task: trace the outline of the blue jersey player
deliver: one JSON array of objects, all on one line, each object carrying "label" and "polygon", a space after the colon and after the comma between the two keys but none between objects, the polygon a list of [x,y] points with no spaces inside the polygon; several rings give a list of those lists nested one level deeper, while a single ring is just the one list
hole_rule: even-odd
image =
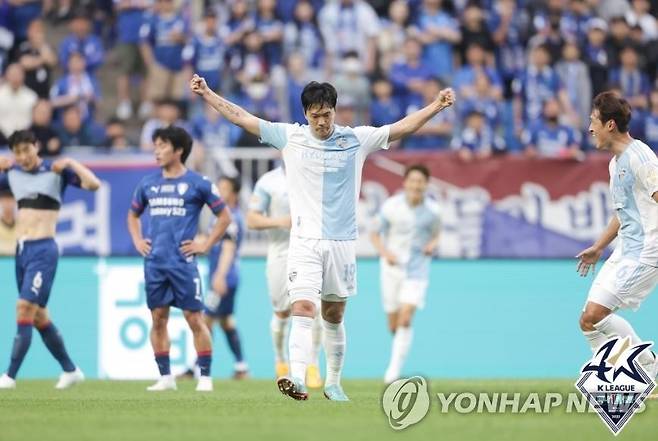
[{"label": "blue jersey player", "polygon": [[[201,374],[196,391],[212,391],[213,387],[210,375],[211,353],[211,338],[202,316],[203,305],[201,281],[197,267],[196,255],[205,254],[224,234],[230,222],[230,214],[219,194],[217,187],[205,178],[186,168],[184,164],[192,149],[192,139],[186,131],[180,127],[171,126],[155,130],[153,137],[155,158],[162,170],[142,179],[135,191],[128,216],[128,226],[135,248],[145,258],[144,269],[147,303],[152,316],[151,342],[161,377],[155,384],[149,387],[148,391],[176,390],[175,378],[171,375],[169,354],[170,342],[167,327],[170,306],[180,307],[193,334]],[[205,241],[197,243],[193,240],[197,232],[199,216],[204,205],[208,206],[217,217],[215,225]],[[140,217],[147,208],[150,219],[148,231],[142,236]]]},{"label": "blue jersey player", "polygon": [[222,198],[230,209],[232,221],[219,243],[213,247],[209,255],[210,277],[210,284],[211,289],[206,296],[206,306],[205,311],[206,323],[211,330],[214,322],[218,321],[227,338],[228,345],[235,358],[234,371],[234,379],[244,379],[248,374],[248,366],[244,360],[239,335],[233,318],[236,294],[238,289],[239,274],[240,251],[245,229],[245,223],[239,204],[240,181],[235,178],[222,177],[219,182],[219,191]]},{"label": "blue jersey player", "polygon": [[71,185],[93,191],[99,188],[101,182],[89,169],[73,159],[64,158],[51,162],[39,157],[36,136],[28,131],[22,130],[13,133],[8,140],[15,159],[15,163],[8,158],[0,158],[0,190],[11,190],[18,205],[16,228],[18,240],[15,262],[19,299],[17,303],[17,333],[15,337],[8,370],[0,379],[0,389],[13,389],[16,385],[15,378],[31,343],[33,326],[37,328],[46,346],[59,363],[64,371],[55,387],[59,389],[65,389],[84,380],[84,375],[71,360],[67,352],[61,335],[50,319],[47,306],[56,271],[59,254],[58,247],[54,239],[58,215],[66,185]]}]

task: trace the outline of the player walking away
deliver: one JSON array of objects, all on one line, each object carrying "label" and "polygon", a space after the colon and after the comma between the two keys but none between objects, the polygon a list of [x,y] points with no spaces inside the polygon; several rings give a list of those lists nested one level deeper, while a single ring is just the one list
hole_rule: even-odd
[{"label": "player walking away", "polygon": [[[155,384],[149,387],[148,391],[176,390],[176,382],[170,371],[170,343],[167,326],[171,305],[181,309],[194,337],[194,344],[197,352],[200,375],[196,391],[212,391],[213,387],[210,374],[212,348],[210,335],[203,319],[202,287],[196,260],[197,255],[207,253],[225,232],[230,222],[230,214],[219,194],[217,187],[205,178],[186,168],[184,164],[192,149],[192,139],[186,131],[180,127],[170,126],[155,131],[153,137],[155,158],[162,170],[143,178],[135,191],[127,219],[128,228],[137,251],[145,258],[144,269],[147,304],[151,312],[153,323],[150,338],[161,377]],[[205,203],[217,217],[215,225],[204,242],[193,242],[198,227],[199,215]],[[149,207],[150,222],[146,235],[142,236],[140,216]]]},{"label": "player walking away", "polygon": [[303,90],[301,99],[308,125],[273,123],[262,120],[214,93],[200,76],[196,75],[191,80],[191,89],[230,121],[257,136],[264,142],[281,150],[285,165],[292,224],[288,263],[289,294],[292,307],[292,319],[289,341],[290,375],[276,380],[281,393],[299,400],[306,400],[308,395],[304,382],[312,344],[312,326],[316,311],[320,308],[323,320],[323,335],[327,369],[324,393],[329,400],[349,401],[340,384],[345,350],[345,333],[343,318],[347,298],[356,294],[356,269],[355,242],[357,234],[356,213],[363,164],[367,155],[377,150],[387,148],[390,143],[414,132],[439,112],[453,103],[454,95],[451,89],[442,90],[433,103],[393,124],[380,127],[342,127],[334,124],[337,96],[335,88],[327,83],[310,82]]},{"label": "player walking away", "polygon": [[88,168],[73,159],[63,158],[52,162],[39,157],[36,136],[28,130],[13,132],[8,141],[16,163],[8,158],[0,158],[0,190],[11,190],[18,204],[16,231],[18,239],[15,261],[17,285],[19,293],[17,304],[17,333],[15,337],[8,370],[0,379],[0,389],[13,389],[16,385],[15,378],[31,343],[33,326],[37,328],[47,348],[62,367],[63,371],[55,387],[59,389],[66,389],[84,380],[84,374],[73,362],[69,356],[60,333],[52,322],[47,306],[56,272],[59,252],[55,239],[57,219],[65,187],[71,185],[92,191],[100,188],[100,181]]},{"label": "player walking away", "polygon": [[233,316],[239,279],[240,250],[244,234],[245,226],[243,216],[239,206],[239,195],[241,184],[238,178],[222,177],[219,182],[219,191],[222,198],[230,210],[232,221],[219,243],[213,246],[209,255],[210,281],[211,290],[207,293],[204,313],[205,321],[212,336],[212,326],[216,320],[226,335],[228,345],[235,358],[234,369],[234,379],[242,379],[248,376],[248,365],[244,360],[239,336]]},{"label": "player walking away", "polygon": [[[288,281],[287,264],[291,222],[290,217],[290,208],[284,167],[280,166],[262,175],[256,183],[250,202],[247,217],[247,226],[252,229],[268,231],[268,245],[266,273],[269,294],[273,310],[270,327],[275,356],[275,371],[277,379],[289,374],[289,364],[287,346],[291,309],[287,286]],[[317,314],[313,323],[311,356],[306,375],[306,385],[311,388],[320,388],[322,384],[319,368],[319,357],[322,341],[322,329],[321,316]]]},{"label": "player walking away", "polygon": [[389,329],[394,334],[390,361],[383,380],[388,384],[398,379],[413,338],[411,323],[415,311],[424,307],[426,291],[428,286],[431,257],[435,250],[439,240],[439,230],[440,224],[437,204],[425,196],[429,180],[429,171],[424,165],[411,165],[405,172],[403,184],[404,192],[387,199],[382,206],[380,216],[380,230],[371,235],[372,241],[380,256],[382,301],[384,310],[387,314]]},{"label": "player walking away", "polygon": [[[604,250],[615,237],[620,237],[615,250],[602,267],[591,286],[583,312],[580,318],[580,326],[591,347],[595,352],[610,336],[629,337],[632,344],[641,343],[640,339],[628,321],[615,313],[619,309],[629,308],[637,310],[645,298],[652,292],[658,281],[658,178],[658,159],[653,151],[644,143],[631,137],[628,131],[631,115],[631,107],[626,100],[612,92],[603,92],[594,99],[589,128],[597,149],[608,151],[614,155],[609,166],[611,195],[615,213],[604,232],[594,245],[578,254],[579,261],[577,270],[583,277],[592,270]],[[639,362],[653,378],[658,374],[658,360],[653,352],[643,351],[639,357]]]}]

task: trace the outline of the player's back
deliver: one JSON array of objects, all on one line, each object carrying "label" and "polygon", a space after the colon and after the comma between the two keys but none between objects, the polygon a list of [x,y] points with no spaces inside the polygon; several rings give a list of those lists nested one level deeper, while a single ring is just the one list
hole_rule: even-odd
[{"label": "player's back", "polygon": [[[250,202],[250,209],[263,213],[272,218],[281,218],[290,215],[290,206],[285,173],[282,167],[277,167],[261,176],[255,186]],[[267,230],[268,242],[268,257],[281,256],[287,254],[290,236],[290,230],[281,228],[272,228]]]},{"label": "player's back", "polygon": [[358,127],[354,128],[335,125],[332,134],[326,139],[322,140],[315,137],[307,125],[272,123],[262,122],[260,128],[261,136],[264,142],[282,150],[285,165],[292,222],[291,234],[304,238],[338,240],[354,240],[357,236],[356,209],[361,181],[361,173],[366,156],[371,152],[388,146],[389,126],[377,127]]},{"label": "player's back", "polygon": [[622,154],[610,160],[610,188],[614,207],[617,213],[621,226],[619,233],[622,256],[634,259],[652,266],[658,265],[658,205],[652,198],[652,194],[658,190],[658,159],[653,151],[645,144],[638,140],[633,140]]},{"label": "player's back", "polygon": [[149,175],[142,179],[135,193],[132,204],[132,209],[139,213],[148,207],[149,218],[145,237],[151,240],[151,251],[146,259],[152,263],[156,263],[160,265],[173,265],[194,262],[194,257],[186,258],[179,249],[184,240],[193,240],[197,232],[199,220],[199,216],[204,204],[208,204],[212,210],[223,208],[223,202],[219,196],[216,187],[208,179],[188,169],[183,175],[175,178],[166,178],[159,172]]},{"label": "player's back", "polygon": [[381,213],[382,230],[387,248],[393,252],[398,259],[400,265],[406,269],[408,276],[426,277],[428,269],[429,259],[423,252],[424,246],[437,234],[439,225],[439,212],[437,203],[427,197],[417,206],[410,206],[404,193],[399,193],[386,200],[382,206]]}]

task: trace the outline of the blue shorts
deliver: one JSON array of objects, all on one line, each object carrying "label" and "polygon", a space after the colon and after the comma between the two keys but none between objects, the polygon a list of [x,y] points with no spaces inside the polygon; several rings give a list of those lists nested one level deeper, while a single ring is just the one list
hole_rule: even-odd
[{"label": "blue shorts", "polygon": [[206,305],[204,305],[204,313],[209,316],[216,318],[226,317],[233,314],[234,310],[235,300],[237,290],[237,286],[230,286],[227,288],[227,292],[225,296],[221,297],[221,300],[219,304],[216,308],[210,308]]},{"label": "blue shorts", "polygon": [[173,266],[159,266],[151,263],[147,260],[144,265],[145,285],[148,309],[153,309],[166,306],[173,306],[186,311],[199,311],[203,310],[201,279],[195,262]]},{"label": "blue shorts", "polygon": [[47,239],[19,241],[16,249],[15,266],[16,278],[19,294],[19,298],[43,307],[47,305],[55,276],[59,257],[59,250],[54,238],[45,238]]}]

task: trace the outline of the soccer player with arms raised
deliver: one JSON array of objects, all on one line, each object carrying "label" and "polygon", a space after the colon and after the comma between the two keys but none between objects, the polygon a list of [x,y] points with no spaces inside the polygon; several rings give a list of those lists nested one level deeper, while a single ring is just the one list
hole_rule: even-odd
[{"label": "soccer player with arms raised", "polygon": [[[628,102],[613,92],[603,92],[594,99],[589,128],[597,149],[607,151],[613,155],[609,165],[610,185],[614,213],[606,229],[594,245],[578,254],[579,261],[577,270],[583,277],[592,270],[606,247],[618,236],[618,242],[614,251],[598,273],[591,287],[580,320],[580,327],[594,352],[606,341],[615,335],[622,338],[629,337],[632,345],[642,342],[628,321],[616,313],[620,309],[637,309],[658,283],[658,159],[653,151],[644,143],[628,134],[631,117],[631,108]],[[639,362],[654,379],[658,373],[658,360],[653,352],[643,351],[639,357]]]},{"label": "soccer player with arms raised", "polygon": [[328,399],[336,401],[349,401],[340,384],[345,351],[345,331],[343,320],[347,298],[356,294],[356,264],[355,241],[357,236],[356,207],[359,195],[362,167],[368,154],[381,149],[386,149],[390,143],[413,133],[434,116],[455,101],[452,89],[442,89],[434,102],[393,124],[380,127],[343,127],[334,124],[337,95],[335,88],[327,83],[310,82],[303,90],[301,99],[308,125],[274,123],[262,120],[213,92],[201,77],[195,75],[191,81],[191,89],[230,121],[257,136],[264,142],[281,150],[286,169],[292,225],[287,269],[289,282],[288,290],[292,307],[292,322],[289,341],[290,375],[277,379],[277,385],[282,393],[298,400],[307,400],[308,394],[304,382],[312,345],[312,325],[318,307],[322,313],[324,346],[327,366],[324,394]]},{"label": "soccer player with arms raised", "polygon": [[[210,373],[212,347],[210,334],[202,316],[203,306],[201,280],[197,266],[196,256],[207,253],[224,234],[231,220],[230,213],[220,196],[217,187],[207,179],[186,168],[184,164],[192,149],[192,139],[186,131],[180,127],[170,126],[156,130],[153,136],[155,158],[162,171],[145,177],[136,188],[127,220],[128,226],[135,248],[145,258],[144,269],[147,304],[151,312],[153,323],[150,338],[161,377],[155,384],[149,387],[148,391],[176,390],[176,382],[170,371],[170,341],[167,329],[170,307],[175,306],[182,310],[185,318],[193,334],[200,374],[196,390],[205,392],[213,389]],[[200,213],[204,205],[208,205],[218,220],[203,243],[193,241],[197,232]],[[148,206],[150,219],[149,230],[143,237],[140,217]]]},{"label": "soccer player with arms raised", "polygon": [[57,221],[64,191],[68,184],[95,192],[100,186],[100,181],[89,169],[77,161],[69,158],[62,158],[53,162],[39,158],[37,140],[34,134],[24,129],[13,133],[8,140],[16,163],[8,158],[0,158],[0,189],[11,189],[18,206],[16,232],[18,239],[15,261],[19,299],[17,303],[17,333],[14,339],[9,368],[0,379],[0,389],[13,389],[16,385],[15,378],[31,343],[33,326],[37,328],[47,348],[60,364],[63,371],[55,388],[65,389],[84,380],[84,374],[74,364],[68,354],[61,335],[50,319],[47,306],[57,267],[59,252],[55,239]]}]

